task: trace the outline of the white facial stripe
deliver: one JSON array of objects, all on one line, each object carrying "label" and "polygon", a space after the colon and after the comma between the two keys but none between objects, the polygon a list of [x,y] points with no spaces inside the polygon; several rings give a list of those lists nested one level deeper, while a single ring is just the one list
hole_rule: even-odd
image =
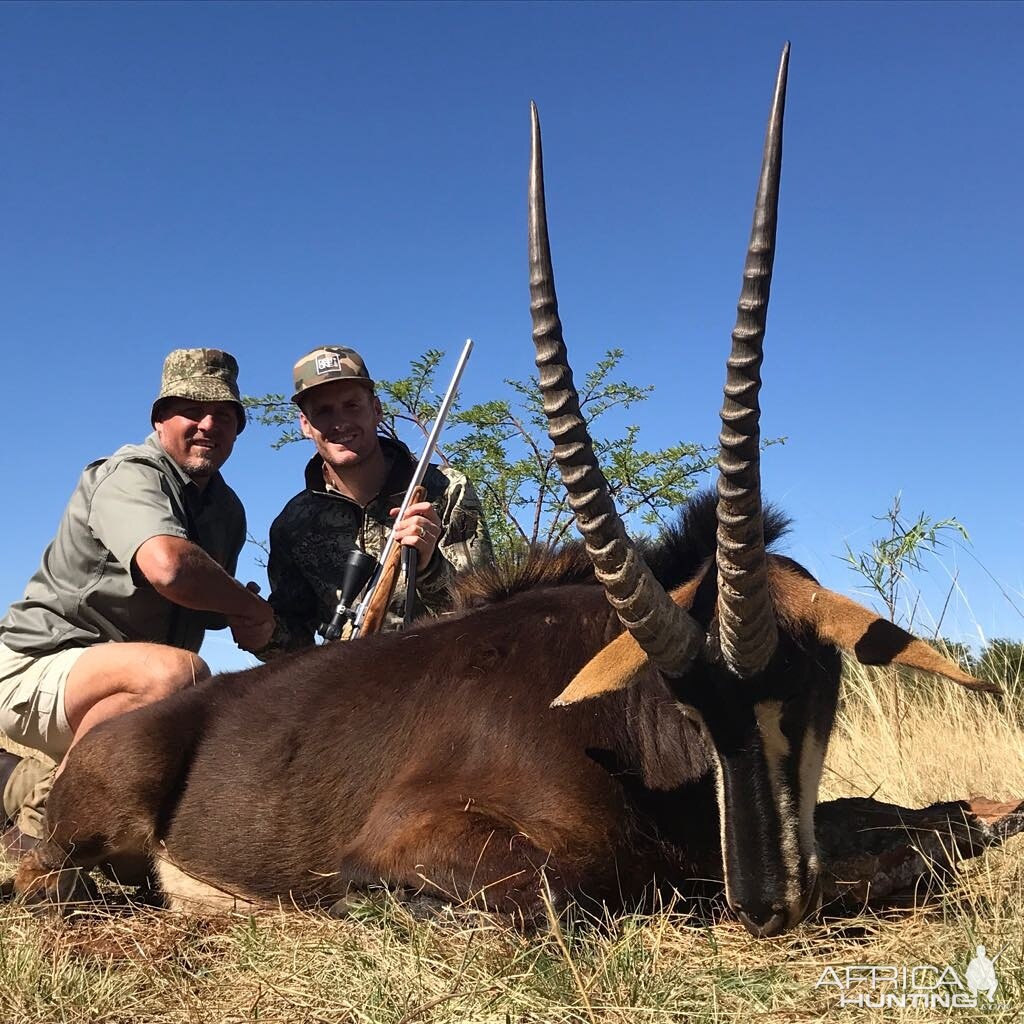
[{"label": "white facial stripe", "polygon": [[678,704],[682,715],[698,726],[710,756],[713,768],[719,819],[722,870],[727,900],[731,903],[733,899],[729,884],[726,827],[725,792],[723,771],[717,749],[701,715],[696,709],[688,705]]},{"label": "white facial stripe", "polygon": [[819,863],[814,826],[814,820],[817,797],[824,762],[825,746],[814,730],[809,730],[804,736],[801,751],[799,768],[800,788],[800,839],[802,852],[812,870],[819,871]]},{"label": "white facial stripe", "polygon": [[790,756],[791,747],[781,728],[782,706],[781,701],[764,701],[755,705],[755,714],[762,743],[769,782],[772,790],[779,822],[779,835],[785,879],[785,888],[787,909],[791,909],[801,904],[800,879],[800,837],[801,821],[797,820],[791,792],[786,780],[784,769],[786,760]]},{"label": "white facial stripe", "polygon": [[719,815],[721,854],[721,859],[726,898],[730,905],[734,902],[733,894],[730,890],[728,864],[726,828],[726,807],[723,770],[716,748],[707,736],[708,747],[710,751],[713,765],[717,800]]},{"label": "white facial stripe", "polygon": [[754,708],[756,718],[764,747],[766,758],[769,764],[779,764],[790,755],[791,750],[789,742],[781,729],[782,701],[772,700],[757,703]]}]

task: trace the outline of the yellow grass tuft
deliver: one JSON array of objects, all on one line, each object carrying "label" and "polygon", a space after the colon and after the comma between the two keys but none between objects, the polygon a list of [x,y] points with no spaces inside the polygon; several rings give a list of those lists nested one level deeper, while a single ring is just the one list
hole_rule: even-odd
[{"label": "yellow grass tuft", "polygon": [[878,799],[914,806],[977,795],[1001,799],[1024,799],[1024,708],[1012,694],[999,697],[970,691],[941,678],[845,663],[843,697],[828,755],[822,790],[822,799],[844,796],[874,796]]}]

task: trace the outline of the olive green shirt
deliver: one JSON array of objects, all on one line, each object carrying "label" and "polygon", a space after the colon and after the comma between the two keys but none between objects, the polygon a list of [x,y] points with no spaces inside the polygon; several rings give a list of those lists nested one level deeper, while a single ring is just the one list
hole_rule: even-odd
[{"label": "olive green shirt", "polygon": [[24,597],[13,604],[0,624],[0,642],[13,651],[35,655],[108,641],[150,641],[198,652],[206,628],[224,628],[224,617],[179,606],[157,593],[133,566],[134,555],[146,540],[163,535],[192,540],[232,576],[247,532],[242,504],[218,472],[202,491],[164,451],[154,432],[140,445],[126,445],[106,459],[90,464],[83,472],[62,517],[55,539],[44,552],[39,569],[27,584]]}]

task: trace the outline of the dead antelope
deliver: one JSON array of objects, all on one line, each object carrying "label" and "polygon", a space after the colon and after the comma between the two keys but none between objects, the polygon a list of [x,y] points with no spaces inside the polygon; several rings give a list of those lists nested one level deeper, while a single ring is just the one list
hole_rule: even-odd
[{"label": "dead antelope", "polygon": [[750,933],[771,936],[798,922],[815,902],[817,859],[813,821],[819,778],[836,707],[842,648],[868,664],[900,662],[983,687],[912,636],[819,585],[798,565],[767,550],[785,522],[761,506],[758,457],[759,368],[774,250],[788,50],[782,58],[773,100],[725,394],[718,494],[693,502],[678,528],[642,552],[631,543],[611,501],[580,414],[559,324],[547,234],[539,124],[534,110],[529,202],[530,277],[537,362],[557,457],[593,567],[579,549],[529,560],[515,579],[466,581],[472,599],[453,615],[416,625],[406,633],[328,645],[240,673],[227,674],[95,728],[75,746],[48,802],[51,839],[21,860],[15,886],[26,898],[60,900],[82,892],[85,870],[128,857],[149,863],[170,906],[213,909],[243,903],[332,904],[354,889],[386,883],[532,917],[541,912],[540,874],[554,900],[618,906],[638,904],[655,886],[684,889],[693,878],[724,877],[728,901]]}]

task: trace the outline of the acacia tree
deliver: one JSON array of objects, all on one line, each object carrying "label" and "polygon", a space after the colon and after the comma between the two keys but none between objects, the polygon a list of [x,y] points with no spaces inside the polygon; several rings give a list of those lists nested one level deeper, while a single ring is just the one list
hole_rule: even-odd
[{"label": "acacia tree", "polygon": [[[530,544],[559,544],[569,533],[573,517],[558,475],[536,378],[525,380],[506,379],[507,396],[464,407],[455,401],[437,457],[456,466],[470,477],[482,501],[495,552],[500,559]],[[676,511],[696,488],[698,478],[715,464],[717,448],[683,441],[658,450],[640,447],[638,426],[629,424],[619,436],[606,436],[602,431],[604,417],[613,410],[627,410],[650,397],[654,386],[640,386],[613,378],[624,352],[611,348],[579,383],[580,405],[594,441],[595,449],[621,513],[655,528]],[[441,403],[435,376],[445,353],[432,348],[411,363],[407,376],[376,382],[388,430],[407,439],[414,452],[422,445]],[[273,444],[276,449],[302,437],[295,427],[295,408],[282,393],[245,397],[243,401],[256,421],[282,429]]]},{"label": "acacia tree", "polygon": [[[872,542],[867,550],[856,552],[846,543],[845,560],[852,570],[862,578],[868,590],[874,593],[884,604],[890,621],[896,622],[901,595],[910,573],[923,571],[922,557],[928,553],[935,553],[944,545],[943,534],[954,533],[969,541],[969,536],[964,526],[953,517],[936,521],[922,511],[915,520],[908,520],[901,510],[901,495],[897,492],[885,514],[873,518],[886,525],[886,534]],[[916,605],[909,611],[907,627],[912,629],[916,611]]]}]

